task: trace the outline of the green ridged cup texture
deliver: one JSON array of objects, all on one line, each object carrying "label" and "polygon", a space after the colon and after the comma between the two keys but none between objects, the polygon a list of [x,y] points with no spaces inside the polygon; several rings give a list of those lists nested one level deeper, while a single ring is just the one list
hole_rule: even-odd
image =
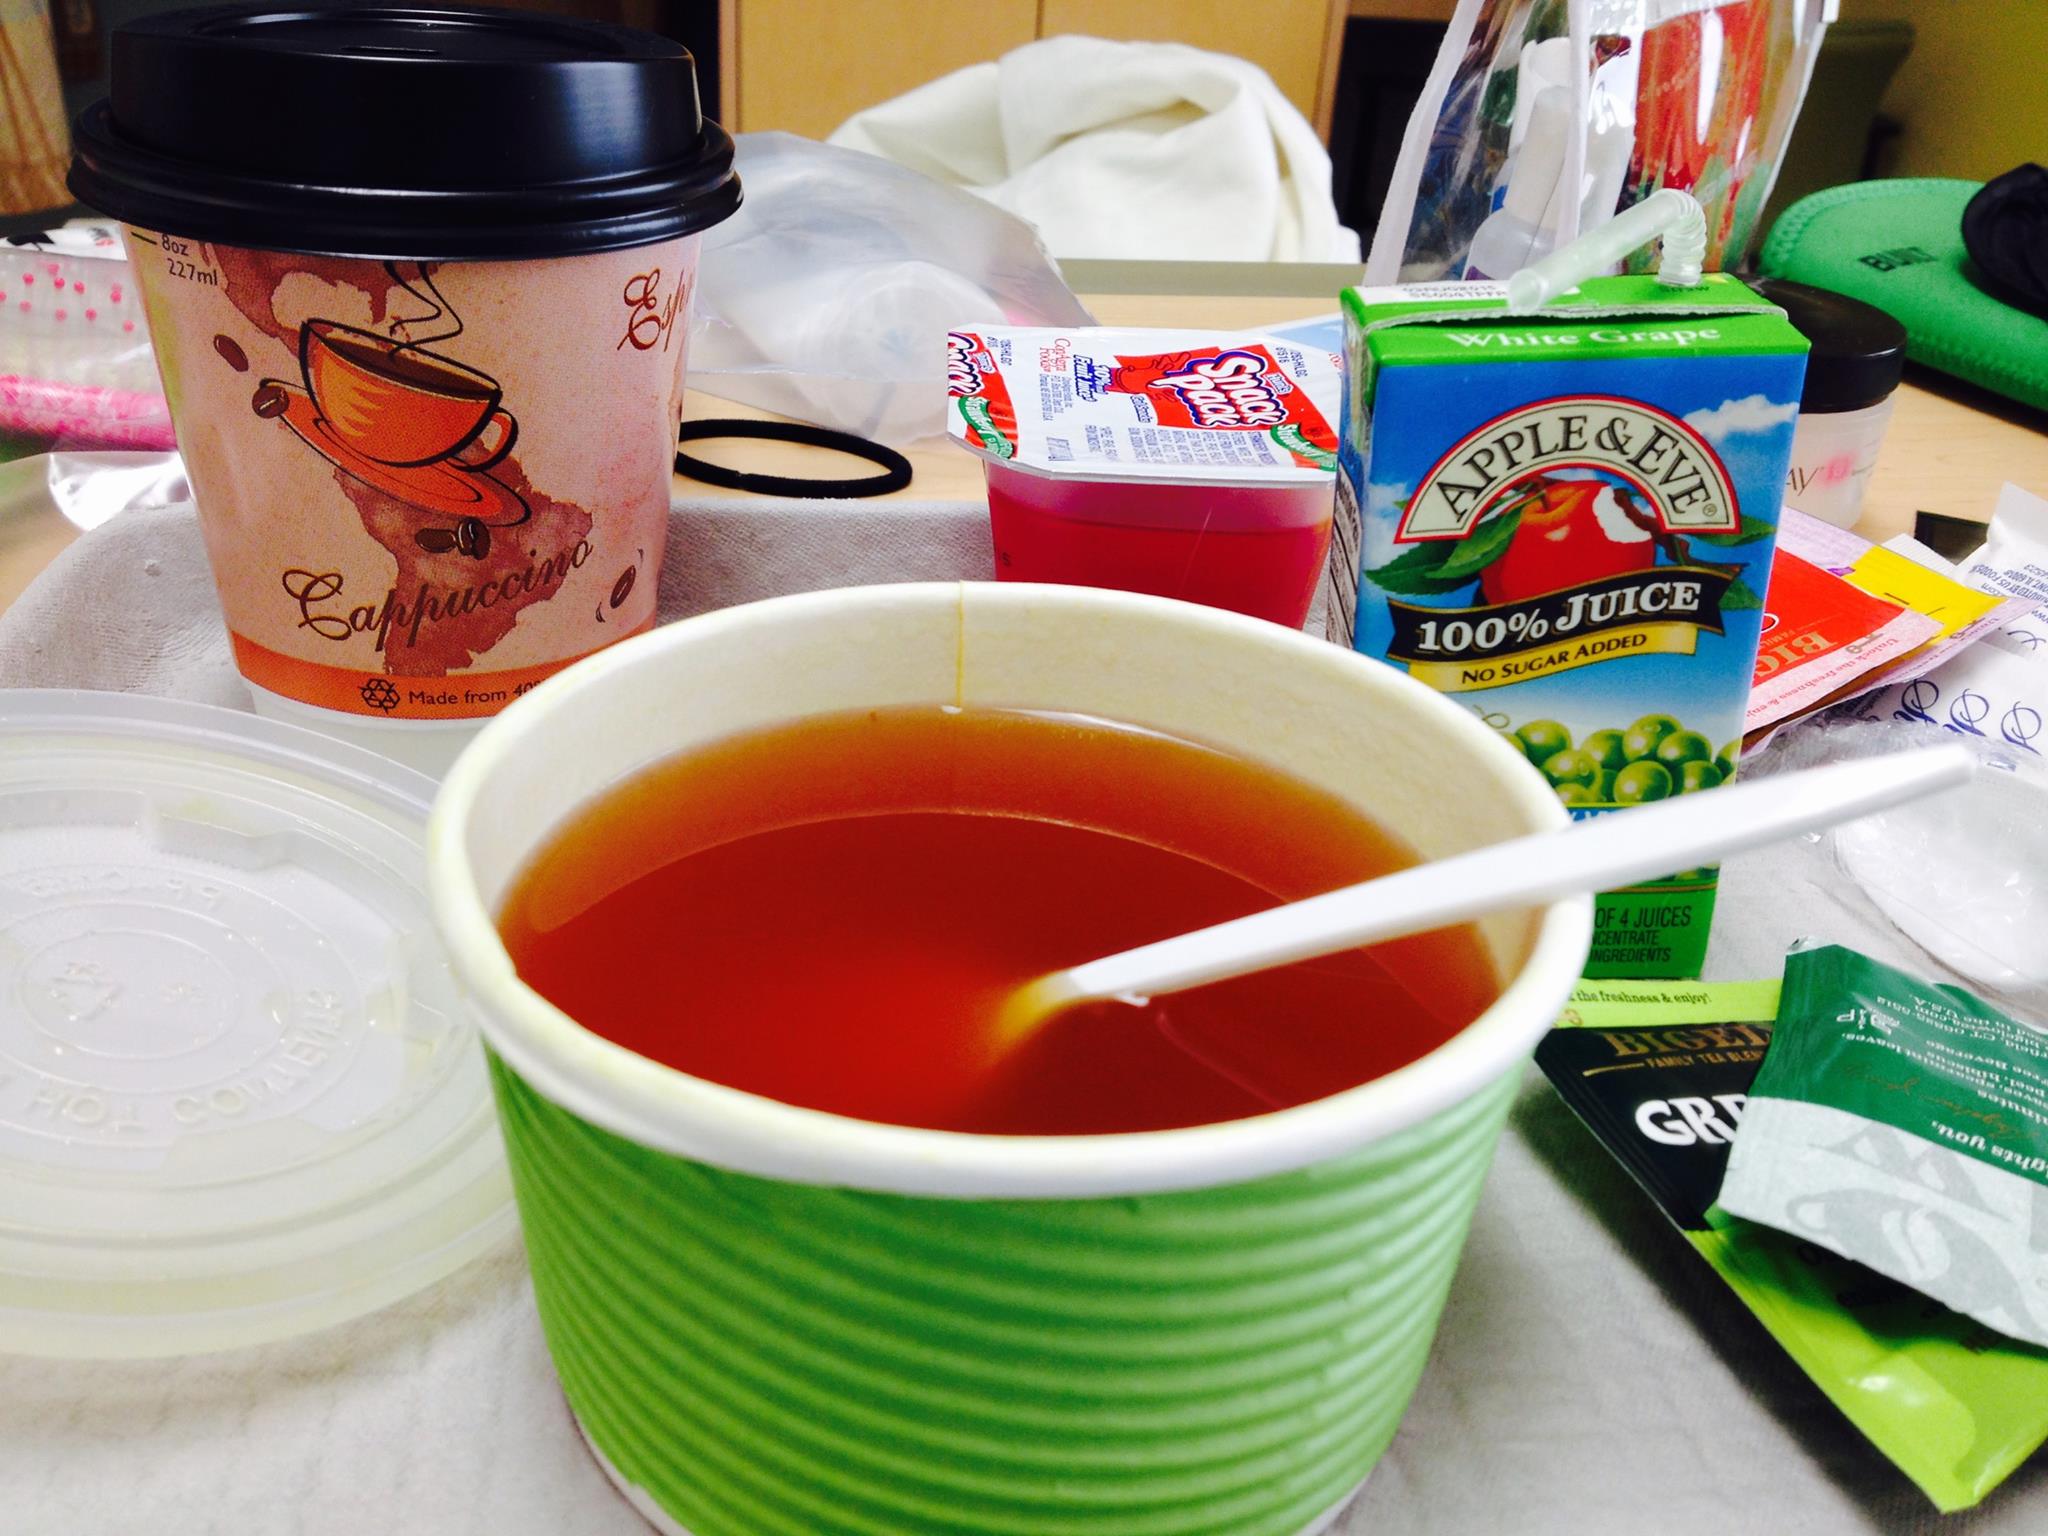
[{"label": "green ridged cup texture", "polygon": [[1129,1197],[982,1200],[920,1197],[787,1182],[725,1170],[626,1140],[559,1108],[494,1056],[492,1071],[542,1322],[565,1392],[587,1435],[621,1477],[696,1536],[1299,1536],[1347,1497],[1390,1443],[1421,1371],[1513,1089],[1512,1072],[1424,1122],[1318,1165],[1246,1183]]}]

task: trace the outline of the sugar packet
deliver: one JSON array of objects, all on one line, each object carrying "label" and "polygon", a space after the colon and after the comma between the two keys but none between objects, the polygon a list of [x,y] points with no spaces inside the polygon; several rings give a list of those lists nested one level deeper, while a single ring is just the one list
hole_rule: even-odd
[{"label": "sugar packet", "polygon": [[2003,486],[1991,517],[1984,545],[1964,563],[1968,578],[1980,588],[2038,601],[2048,601],[2048,500],[2008,483]]},{"label": "sugar packet", "polygon": [[1789,955],[1773,1039],[1748,1095],[1719,1196],[1720,1208],[1856,1260],[2013,1339],[2048,1347],[2048,1032],[1996,1010],[1960,988],[1926,983],[1838,945]]},{"label": "sugar packet", "polygon": [[2025,619],[1931,673],[1908,682],[1886,686],[1854,702],[1849,712],[1856,718],[1873,721],[1916,722],[2013,748],[2034,764],[2048,764],[2048,625]]},{"label": "sugar packet", "polygon": [[[1980,590],[1966,581],[1961,570],[1910,538],[1876,546],[1852,533],[1786,508],[1782,515],[1777,556],[1839,580],[1871,600],[1901,608],[1915,628],[1908,632],[1904,619],[1865,620],[1865,634],[1848,638],[1838,651],[1819,655],[1788,682],[1758,677],[1745,719],[1744,751],[1754,752],[1786,725],[1880,689],[1893,689],[1952,663],[2032,613],[2036,599]],[[1775,568],[1765,613],[1766,637],[1781,628],[1796,638],[1802,626],[1802,611],[1811,605],[1810,583],[1787,582],[1782,595]],[[1842,640],[1853,630],[1846,611],[1830,620],[1835,639]],[[1822,679],[1830,668],[1836,672],[1825,687],[1798,686],[1810,679]]]},{"label": "sugar packet", "polygon": [[2034,610],[2038,597],[1985,590],[1958,568],[1921,546],[1909,551],[1896,547],[1900,540],[1877,546],[1850,532],[1788,510],[1781,531],[1781,547],[1835,574],[1869,595],[1898,604],[1937,621],[1939,629],[1930,639],[1886,668],[1881,679],[1891,684],[1906,681],[1937,668],[1980,639],[1989,638]]},{"label": "sugar packet", "polygon": [[1993,593],[2008,594],[1991,613],[1980,643],[1959,654],[1948,650],[1937,667],[1882,675],[1884,685],[1855,700],[1846,711],[1858,719],[1938,725],[1954,733],[2017,749],[2021,763],[2048,767],[2048,612],[2031,606],[2048,596],[2048,502],[2006,485],[1993,518],[1989,537],[1964,570],[1913,539],[1901,536],[1883,547],[1944,578],[1963,577]]},{"label": "sugar packet", "polygon": [[1537,1063],[1570,1107],[1797,1364],[1870,1442],[1945,1512],[1975,1506],[2048,1438],[2048,1351],[2022,1345],[1814,1243],[1731,1216],[1713,1204],[1778,1012],[1778,983],[1585,982],[1536,1052]]}]

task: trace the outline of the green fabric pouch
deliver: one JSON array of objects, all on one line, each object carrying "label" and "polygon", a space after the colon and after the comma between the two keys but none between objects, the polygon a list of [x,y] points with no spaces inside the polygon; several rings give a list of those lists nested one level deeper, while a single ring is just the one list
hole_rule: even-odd
[{"label": "green fabric pouch", "polygon": [[1908,329],[1908,358],[2034,407],[2048,409],[2048,321],[2008,305],[1985,290],[1974,277],[1960,229],[1963,209],[1982,184],[1966,180],[1929,178],[1863,182],[1829,189],[1793,203],[1776,222],[1759,258],[1763,271],[1865,300],[1892,315]]}]

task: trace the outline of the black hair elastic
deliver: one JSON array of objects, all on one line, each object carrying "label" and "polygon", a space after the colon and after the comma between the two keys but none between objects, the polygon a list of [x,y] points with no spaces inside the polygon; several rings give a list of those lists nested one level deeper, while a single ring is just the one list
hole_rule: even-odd
[{"label": "black hair elastic", "polygon": [[802,423],[748,419],[708,419],[682,422],[678,443],[724,438],[781,441],[841,452],[877,465],[883,471],[880,475],[849,479],[800,478],[738,470],[706,462],[678,450],[675,459],[675,472],[715,486],[754,493],[803,498],[859,498],[883,495],[905,488],[913,479],[910,460],[891,448],[848,433]]}]

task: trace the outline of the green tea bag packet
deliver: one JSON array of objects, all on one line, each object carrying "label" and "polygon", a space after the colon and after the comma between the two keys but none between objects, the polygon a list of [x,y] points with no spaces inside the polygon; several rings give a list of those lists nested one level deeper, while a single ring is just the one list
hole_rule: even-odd
[{"label": "green tea bag packet", "polygon": [[1723,1211],[1773,1227],[1852,1259],[2017,1340],[2048,1347],[2048,1032],[2006,1015],[1960,989],[1925,982],[1832,945],[1788,956],[1775,1038],[1754,1083],[1719,1198]]},{"label": "green tea bag packet", "polygon": [[1571,1108],[1836,1407],[1944,1512],[1975,1506],[2048,1438],[2048,1351],[2021,1344],[1815,1243],[1731,1216],[1715,1205],[1733,1144],[1743,1136],[1757,1104],[1751,1093],[1780,1009],[1778,983],[1586,982],[1536,1052],[1536,1061]]}]

